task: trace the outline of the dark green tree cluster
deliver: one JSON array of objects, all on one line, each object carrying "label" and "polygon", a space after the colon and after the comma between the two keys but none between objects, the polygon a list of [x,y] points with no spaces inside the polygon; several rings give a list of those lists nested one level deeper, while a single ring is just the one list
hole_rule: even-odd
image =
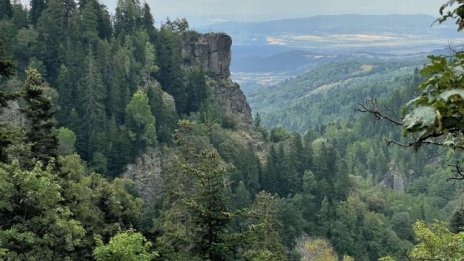
[{"label": "dark green tree cluster", "polygon": [[[55,88],[58,94],[55,102],[58,127],[66,127],[76,134],[76,150],[89,163],[90,167],[108,175],[118,175],[123,169],[124,165],[158,142],[171,143],[171,135],[176,125],[179,115],[199,111],[207,97],[205,73],[201,71],[184,72],[181,66],[181,41],[180,34],[189,29],[185,20],[170,21],[159,29],[154,27],[154,21],[148,5],[140,5],[137,0],[118,1],[114,17],[110,17],[107,8],[95,0],[70,1],[53,0],[49,1],[33,0],[29,11],[19,3],[12,4],[8,1],[1,1],[0,27],[3,35],[0,35],[2,64],[1,69],[7,73],[13,72],[11,64],[7,58],[16,61],[19,77],[27,66],[34,68]],[[144,109],[142,117],[158,119],[154,121],[155,130],[146,131],[135,125],[133,111],[128,107],[139,89],[147,94],[150,111]],[[152,137],[156,132],[156,143]],[[147,135],[149,140],[141,141]],[[136,129],[142,133],[135,133]]]},{"label": "dark green tree cluster", "polygon": [[121,230],[137,226],[141,213],[142,201],[130,192],[131,185],[129,181],[119,179],[109,182],[99,175],[88,170],[78,155],[69,153],[65,156],[58,156],[59,146],[51,98],[47,94],[40,74],[34,68],[26,71],[26,79],[21,97],[25,102],[24,115],[26,119],[24,126],[13,126],[12,122],[1,126],[3,144],[1,148],[2,156],[0,163],[0,186],[2,194],[0,212],[2,223],[0,227],[0,257],[5,260],[39,260],[90,259],[95,243],[93,236],[99,236],[107,240]]}]

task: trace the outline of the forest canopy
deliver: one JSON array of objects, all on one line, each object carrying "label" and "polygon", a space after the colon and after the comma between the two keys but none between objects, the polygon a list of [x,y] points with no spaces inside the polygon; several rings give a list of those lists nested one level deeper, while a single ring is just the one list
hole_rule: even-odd
[{"label": "forest canopy", "polygon": [[[185,56],[185,39],[200,39],[200,34],[190,29],[186,19],[168,20],[156,28],[149,5],[130,0],[119,0],[113,13],[96,0],[32,0],[28,9],[18,1],[0,0],[0,259],[9,260],[351,260],[400,260],[447,259],[461,256],[463,211],[459,204],[464,198],[462,186],[447,181],[451,168],[439,162],[439,158],[460,159],[460,155],[449,150],[438,153],[434,148],[426,148],[414,154],[399,147],[387,147],[382,137],[401,138],[401,130],[386,122],[375,123],[369,115],[352,116],[348,113],[325,118],[313,129],[301,122],[298,134],[279,126],[268,130],[259,114],[247,121],[223,99],[227,97],[248,107],[239,87],[228,78],[204,69],[203,62],[194,61]],[[371,90],[387,96],[381,103],[390,105],[398,112],[405,103],[404,121],[398,123],[420,143],[436,143],[455,150],[463,147],[461,122],[464,95],[460,89],[464,67],[462,52],[457,52],[450,57],[432,57],[420,75],[414,63],[378,62],[375,73],[365,75],[369,81],[346,85],[362,91],[344,95],[355,101]],[[359,61],[348,64],[328,64],[296,79],[296,87],[326,81],[329,74],[336,79],[346,80],[364,64]],[[443,15],[439,22],[454,17],[461,31],[463,2],[451,1],[441,9]],[[307,103],[284,115],[311,121],[322,118],[327,112],[322,110],[296,116]],[[340,97],[323,101],[332,115],[342,111]],[[390,90],[375,87],[381,82],[389,84]],[[433,220],[450,221],[428,227]],[[301,88],[284,96],[299,96]],[[396,70],[399,65],[410,68],[405,72]]]}]

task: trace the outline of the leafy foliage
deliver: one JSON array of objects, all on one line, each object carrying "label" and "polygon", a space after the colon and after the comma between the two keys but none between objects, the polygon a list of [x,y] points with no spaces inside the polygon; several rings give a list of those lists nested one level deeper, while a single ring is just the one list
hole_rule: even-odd
[{"label": "leafy foliage", "polygon": [[412,260],[460,260],[464,255],[464,248],[462,243],[464,239],[464,233],[452,234],[444,224],[434,224],[432,229],[428,227],[428,225],[423,222],[417,222],[414,226],[414,231],[419,243],[411,251],[409,255]]},{"label": "leafy foliage", "polygon": [[120,232],[110,239],[109,243],[105,245],[100,237],[96,237],[97,245],[93,253],[94,256],[97,261],[113,261],[117,260],[126,261],[139,261],[137,260],[146,261],[150,261],[158,255],[154,252],[150,251],[151,243],[140,233],[129,230],[125,232]]}]

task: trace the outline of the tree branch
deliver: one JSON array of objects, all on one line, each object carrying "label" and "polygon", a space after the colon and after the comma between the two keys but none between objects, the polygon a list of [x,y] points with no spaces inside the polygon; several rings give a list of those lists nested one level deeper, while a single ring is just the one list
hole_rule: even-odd
[{"label": "tree branch", "polygon": [[459,181],[464,180],[464,170],[459,162],[457,162],[454,164],[447,165],[454,168],[455,169],[451,171],[456,174],[454,176],[454,177],[449,178],[448,180],[457,180]]},{"label": "tree branch", "polygon": [[399,126],[403,126],[403,125],[402,121],[394,119],[391,117],[382,113],[378,108],[378,107],[377,103],[375,99],[371,99],[365,102],[368,104],[359,104],[357,109],[356,107],[357,112],[369,113],[374,115],[377,119],[377,120],[381,120],[384,119],[394,124]]}]

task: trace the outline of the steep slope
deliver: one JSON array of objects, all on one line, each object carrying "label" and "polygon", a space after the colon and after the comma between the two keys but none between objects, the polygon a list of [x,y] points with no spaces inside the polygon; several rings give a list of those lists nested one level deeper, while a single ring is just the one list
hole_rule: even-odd
[{"label": "steep slope", "polygon": [[[187,72],[198,70],[205,72],[207,76],[206,82],[209,92],[224,114],[229,117],[232,117],[236,130],[235,132],[231,131],[229,139],[234,141],[234,137],[239,137],[239,142],[250,148],[252,153],[265,150],[261,136],[252,130],[252,118],[251,109],[245,97],[238,84],[233,82],[230,73],[231,51],[232,39],[228,35],[221,33],[200,34],[195,32],[187,32],[182,35],[182,50],[183,70]],[[127,166],[124,176],[133,180],[137,185],[138,190],[146,202],[153,202],[159,199],[164,190],[164,180],[163,175],[172,165],[176,158],[176,154],[174,149],[163,147],[158,147],[149,151],[140,157],[133,163]]]},{"label": "steep slope", "polygon": [[404,62],[400,61],[359,60],[356,61],[325,65],[315,68],[304,74],[274,86],[260,88],[250,94],[248,98],[254,111],[260,113],[264,123],[269,127],[282,126],[294,131],[305,132],[309,129],[332,122],[346,121],[355,117],[354,108],[368,97],[386,97],[390,95],[403,84],[399,79],[412,75],[415,69],[421,64],[421,60]]},{"label": "steep slope", "polygon": [[182,50],[183,66],[186,71],[191,71],[199,68],[207,74],[207,84],[210,90],[217,98],[221,99],[221,106],[224,111],[237,117],[240,127],[247,129],[251,127],[252,121],[251,110],[242,91],[240,90],[240,86],[232,81],[230,72],[231,54],[232,38],[226,34],[218,33],[201,34],[194,32],[187,32],[183,34],[182,43]]}]

